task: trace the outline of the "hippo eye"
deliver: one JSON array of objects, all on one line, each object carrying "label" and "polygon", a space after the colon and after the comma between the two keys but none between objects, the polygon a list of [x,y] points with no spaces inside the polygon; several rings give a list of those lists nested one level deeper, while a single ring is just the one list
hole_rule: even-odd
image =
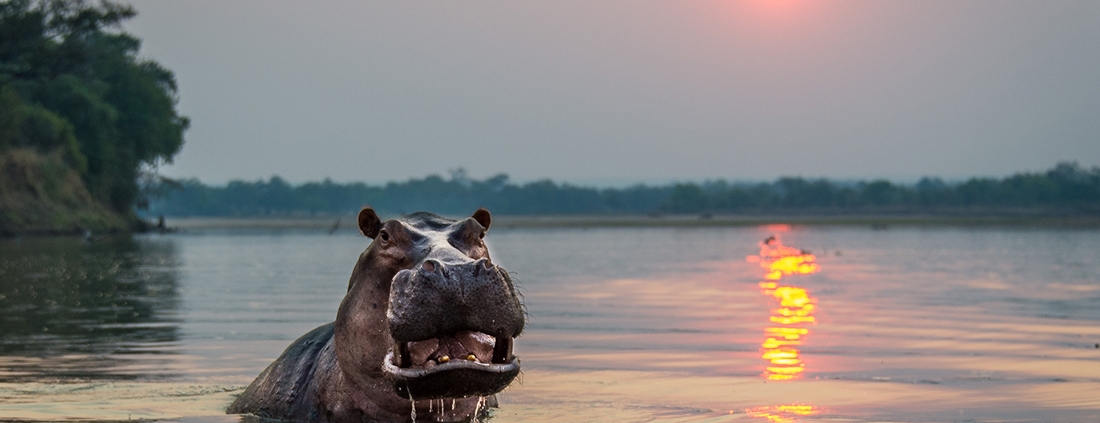
[{"label": "hippo eye", "polygon": [[383,243],[387,243],[390,241],[390,237],[387,231],[383,230],[379,232],[379,237]]},{"label": "hippo eye", "polygon": [[486,232],[485,231],[481,231],[479,235],[479,239],[484,239]]}]

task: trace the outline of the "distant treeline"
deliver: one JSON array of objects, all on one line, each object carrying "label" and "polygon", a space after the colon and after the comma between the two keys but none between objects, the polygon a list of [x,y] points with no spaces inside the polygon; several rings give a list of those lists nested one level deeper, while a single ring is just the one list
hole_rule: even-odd
[{"label": "distant treeline", "polygon": [[1084,169],[1073,163],[1062,163],[1043,173],[1020,173],[1004,178],[974,178],[953,184],[937,178],[924,178],[915,184],[897,184],[884,180],[851,182],[785,177],[772,182],[736,183],[721,180],[656,186],[638,185],[625,188],[592,188],[545,180],[520,184],[511,182],[504,173],[480,181],[469,178],[459,169],[446,178],[437,175],[380,185],[326,181],[292,185],[276,175],[266,181],[233,181],[224,186],[208,186],[194,179],[153,187],[164,194],[150,204],[150,213],[172,216],[309,216],[350,214],[369,204],[383,213],[398,214],[427,209],[442,214],[467,214],[479,207],[487,207],[495,213],[517,215],[709,213],[987,213],[1100,214],[1100,168]]}]

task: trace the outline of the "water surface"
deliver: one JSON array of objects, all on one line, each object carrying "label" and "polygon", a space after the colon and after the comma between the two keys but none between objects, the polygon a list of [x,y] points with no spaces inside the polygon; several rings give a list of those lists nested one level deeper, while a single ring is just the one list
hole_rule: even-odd
[{"label": "water surface", "polygon": [[[1100,231],[1003,228],[927,228],[795,227],[774,226],[754,228],[493,229],[488,239],[495,261],[512,271],[524,294],[531,320],[515,346],[525,368],[521,380],[502,393],[493,421],[761,421],[1100,421]],[[349,233],[299,230],[193,231],[187,233],[86,241],[66,238],[2,240],[0,248],[0,419],[238,421],[220,411],[295,338],[334,319],[354,262],[369,240]],[[784,244],[813,252],[819,271],[768,279],[768,269],[745,257],[759,254],[759,241],[777,233]]]}]

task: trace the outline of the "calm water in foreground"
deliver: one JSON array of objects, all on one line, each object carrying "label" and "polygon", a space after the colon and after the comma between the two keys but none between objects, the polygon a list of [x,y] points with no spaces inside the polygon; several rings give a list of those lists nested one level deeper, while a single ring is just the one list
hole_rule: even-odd
[{"label": "calm water in foreground", "polygon": [[[750,422],[845,421],[1100,421],[1100,230],[981,228],[772,228],[494,229],[488,238],[495,261],[513,272],[523,291],[531,319],[515,350],[525,369],[520,381],[503,392],[492,422],[569,421]],[[108,420],[153,419],[198,422],[236,422],[241,418],[221,414],[225,406],[296,337],[331,320],[346,289],[351,267],[369,240],[350,234],[303,231],[206,231],[116,239],[29,239],[0,241],[0,420]],[[777,233],[784,244],[816,253],[817,273],[784,275],[769,289],[762,266],[745,258],[758,253],[760,240]]]}]

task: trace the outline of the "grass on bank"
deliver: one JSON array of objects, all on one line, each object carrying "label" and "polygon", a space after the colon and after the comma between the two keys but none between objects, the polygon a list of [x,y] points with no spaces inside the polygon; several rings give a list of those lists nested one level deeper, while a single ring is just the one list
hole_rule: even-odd
[{"label": "grass on bank", "polygon": [[113,212],[109,208],[94,200],[76,171],[66,164],[59,153],[43,155],[30,148],[8,150],[0,155],[0,236],[46,234],[77,234],[85,231],[102,232],[121,232],[131,228],[134,222]]}]

